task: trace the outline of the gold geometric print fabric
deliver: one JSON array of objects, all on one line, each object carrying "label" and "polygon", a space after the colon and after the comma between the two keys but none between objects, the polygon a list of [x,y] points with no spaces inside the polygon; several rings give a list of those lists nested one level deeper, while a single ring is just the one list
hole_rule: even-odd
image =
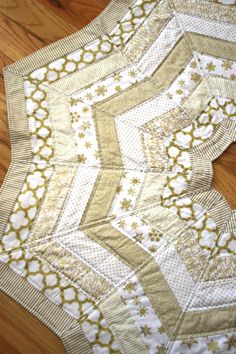
[{"label": "gold geometric print fabric", "polygon": [[113,0],[101,15],[83,30],[53,44],[12,65],[5,68],[5,76],[12,147],[12,162],[0,193],[1,288],[40,319],[60,337],[68,353],[94,353],[98,354],[119,353],[159,353],[236,353],[236,273],[236,211],[232,210],[222,195],[212,188],[213,169],[211,164],[236,138],[236,5],[234,0],[205,1],[153,0]]}]

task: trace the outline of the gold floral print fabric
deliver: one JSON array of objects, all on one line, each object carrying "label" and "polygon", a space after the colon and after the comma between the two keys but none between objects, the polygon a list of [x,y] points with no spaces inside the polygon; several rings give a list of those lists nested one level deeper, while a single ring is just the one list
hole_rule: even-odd
[{"label": "gold floral print fabric", "polygon": [[123,354],[198,353],[236,353],[236,280],[235,276],[236,252],[236,211],[231,209],[224,197],[212,188],[213,169],[211,164],[236,138],[236,9],[234,0],[209,1],[149,0],[113,0],[101,15],[80,32],[57,42],[6,68],[5,75],[10,131],[12,139],[12,162],[0,193],[0,248],[1,289],[37,316],[60,337],[68,353]]}]

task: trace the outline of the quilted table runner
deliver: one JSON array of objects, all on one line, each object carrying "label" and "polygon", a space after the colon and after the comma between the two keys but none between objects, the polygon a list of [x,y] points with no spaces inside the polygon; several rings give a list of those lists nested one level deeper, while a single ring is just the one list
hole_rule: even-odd
[{"label": "quilted table runner", "polygon": [[81,31],[52,44],[5,68],[4,73],[5,78],[12,152],[12,161],[0,193],[0,288],[38,318],[60,338],[69,354],[155,354],[236,353],[236,211],[231,209],[225,198],[212,187],[213,172],[212,163],[236,138],[236,0],[112,0],[102,14]]}]

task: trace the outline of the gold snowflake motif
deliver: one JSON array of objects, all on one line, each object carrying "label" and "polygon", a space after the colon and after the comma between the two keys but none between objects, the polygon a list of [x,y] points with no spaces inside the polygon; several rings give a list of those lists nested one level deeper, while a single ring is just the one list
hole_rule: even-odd
[{"label": "gold snowflake motif", "polygon": [[139,227],[138,226],[137,222],[133,222],[131,225],[131,227],[134,231],[135,230]]},{"label": "gold snowflake motif", "polygon": [[107,88],[103,85],[99,86],[98,86],[95,91],[96,91],[97,95],[100,96],[104,96],[106,94],[107,90]]},{"label": "gold snowflake motif", "polygon": [[139,297],[135,296],[134,300],[133,300],[135,305],[138,305],[136,306],[140,305],[141,302]]},{"label": "gold snowflake motif", "polygon": [[71,98],[70,100],[70,104],[73,106],[77,105],[80,101],[81,102],[79,99]]},{"label": "gold snowflake motif", "polygon": [[143,336],[151,335],[151,327],[149,327],[146,325],[142,326],[141,327],[141,333],[145,335]]},{"label": "gold snowflake motif", "polygon": [[86,158],[84,154],[80,154],[82,155],[78,155],[78,162],[81,163],[85,163],[86,162]]},{"label": "gold snowflake motif", "polygon": [[114,75],[113,78],[114,81],[120,81],[121,79],[121,75],[118,73]]},{"label": "gold snowflake motif", "polygon": [[132,178],[131,183],[134,185],[140,184],[140,180],[137,178]]},{"label": "gold snowflake motif", "polygon": [[87,93],[85,97],[87,98],[85,99],[92,100],[93,99],[93,95],[91,93]]},{"label": "gold snowflake motif", "polygon": [[150,232],[148,234],[149,237],[152,242],[158,242],[160,239],[160,235],[158,231],[156,229],[152,228]]},{"label": "gold snowflake motif", "polygon": [[128,194],[132,196],[135,195],[135,190],[132,188],[131,188],[128,190]]},{"label": "gold snowflake motif", "polygon": [[79,133],[78,135],[80,139],[83,139],[85,136],[85,134],[83,133]]},{"label": "gold snowflake motif", "polygon": [[185,81],[183,80],[179,80],[178,83],[179,86],[184,86],[185,85]]},{"label": "gold snowflake motif", "polygon": [[130,282],[126,284],[124,288],[124,290],[128,292],[129,293],[131,293],[135,291],[136,289],[136,284],[131,282]]},{"label": "gold snowflake motif", "polygon": [[120,85],[116,85],[115,87],[115,91],[118,92],[120,92],[122,90]]},{"label": "gold snowflake motif", "polygon": [[234,334],[233,334],[229,336],[227,334],[226,336],[227,340],[223,343],[225,344],[229,347],[226,349],[230,350],[233,346],[234,347],[236,348],[236,338]]},{"label": "gold snowflake motif", "polygon": [[155,253],[157,250],[158,249],[154,246],[151,246],[150,245],[149,250],[151,253]]},{"label": "gold snowflake motif", "polygon": [[177,89],[179,90],[176,90],[176,94],[180,95],[184,93],[183,92],[181,89]]},{"label": "gold snowflake motif", "polygon": [[92,147],[92,146],[91,142],[85,142],[85,147],[88,149]]},{"label": "gold snowflake motif", "polygon": [[183,341],[182,340],[182,345],[184,345],[188,347],[189,348],[191,348],[193,344],[197,344],[197,341],[196,340],[192,338],[189,338],[187,339]]},{"label": "gold snowflake motif", "polygon": [[157,346],[156,349],[156,354],[165,354],[167,350],[167,349],[164,344],[161,344],[161,346]]},{"label": "gold snowflake motif", "polygon": [[123,219],[119,220],[118,225],[120,228],[124,228],[126,225],[126,224],[125,220],[121,220]]},{"label": "gold snowflake motif", "polygon": [[229,61],[225,60],[224,60],[222,64],[222,68],[225,70],[229,70],[232,69],[233,63]]},{"label": "gold snowflake motif", "polygon": [[164,326],[161,325],[157,330],[158,333],[162,334],[166,332],[166,331],[164,327]]},{"label": "gold snowflake motif", "polygon": [[218,342],[212,340],[208,345],[208,349],[210,352],[215,353],[219,348]]},{"label": "gold snowflake motif", "polygon": [[206,68],[207,71],[210,72],[215,71],[216,68],[215,63],[214,65],[211,61],[210,63],[207,63]]},{"label": "gold snowflake motif", "polygon": [[84,130],[92,128],[91,127],[91,123],[87,122],[84,122],[82,126]]},{"label": "gold snowflake motif", "polygon": [[90,109],[86,106],[85,105],[82,109],[83,114],[84,113],[87,113],[89,110]]},{"label": "gold snowflake motif", "polygon": [[130,209],[132,204],[131,205],[131,200],[129,200],[125,198],[121,201],[121,209],[127,211]]},{"label": "gold snowflake motif", "polygon": [[133,69],[129,71],[128,74],[131,78],[133,78],[137,76],[137,72]]},{"label": "gold snowflake motif", "polygon": [[191,80],[195,82],[198,82],[200,80],[201,76],[197,73],[193,73],[191,76]]},{"label": "gold snowflake motif", "polygon": [[230,79],[234,81],[236,81],[236,75],[235,74],[231,74]]},{"label": "gold snowflake motif", "polygon": [[144,317],[148,314],[148,310],[147,307],[143,306],[142,306],[138,308],[138,312],[139,316]]},{"label": "gold snowflake motif", "polygon": [[135,239],[137,242],[141,242],[144,238],[142,234],[143,233],[137,233],[135,237]]},{"label": "gold snowflake motif", "polygon": [[194,60],[190,65],[191,68],[196,68],[197,66],[197,64]]}]

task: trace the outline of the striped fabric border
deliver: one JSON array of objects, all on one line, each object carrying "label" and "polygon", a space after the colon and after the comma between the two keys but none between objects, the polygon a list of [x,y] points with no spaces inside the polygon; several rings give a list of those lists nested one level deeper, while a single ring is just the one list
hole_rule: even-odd
[{"label": "striped fabric border", "polygon": [[227,221],[227,224],[226,222],[222,231],[225,232],[236,232],[236,212],[235,210],[231,210],[230,216],[229,217]]},{"label": "striped fabric border", "polygon": [[3,236],[8,219],[13,208],[18,195],[22,187],[30,167],[30,161],[32,160],[30,138],[27,120],[25,111],[23,85],[23,78],[17,75],[7,71],[4,71],[5,88],[6,92],[8,116],[9,127],[11,147],[11,163],[10,165],[2,186],[0,190],[0,236]]},{"label": "striped fabric border", "polygon": [[231,209],[227,201],[221,193],[212,188],[208,190],[201,193],[192,194],[191,197],[194,201],[202,205],[206,209],[207,209],[209,214],[213,219],[217,225],[221,225],[220,228],[220,232],[225,232],[230,232],[232,225],[235,229],[235,221],[234,214]]},{"label": "striped fabric border", "polygon": [[61,336],[60,337],[61,340],[67,352],[67,353],[74,354],[92,354],[92,351],[87,341],[84,336],[84,334],[79,324],[76,324],[73,328],[69,329],[66,333]]},{"label": "striped fabric border", "polygon": [[203,156],[198,156],[195,154],[191,154],[190,152],[190,157],[192,168],[192,177],[188,187],[188,192],[192,192],[201,189],[210,189],[213,176],[213,169],[211,161]]},{"label": "striped fabric border", "polygon": [[219,96],[223,96],[226,98],[232,99],[236,100],[236,82],[232,82],[231,80],[224,78],[212,76],[208,76],[210,77],[207,77],[207,83],[209,86],[213,95]]},{"label": "striped fabric border", "polygon": [[222,229],[222,228],[227,221],[228,218],[231,211],[231,209],[228,203],[225,199],[221,197],[217,204],[216,204],[209,210],[209,214],[213,219],[216,223],[216,224],[220,226],[221,225],[220,229]]},{"label": "striped fabric border", "polygon": [[4,70],[4,77],[6,93],[8,114],[9,120],[9,127],[11,147],[11,161],[17,160],[17,161],[21,160],[28,161],[32,160],[32,154],[31,149],[30,136],[26,114],[25,109],[24,81],[22,77],[8,71]]},{"label": "striped fabric border", "polygon": [[[214,160],[221,155],[223,151],[225,151],[228,146],[234,141],[235,137],[232,132],[236,132],[236,122],[227,120],[228,119],[224,119],[218,126],[212,136],[205,141],[198,145],[192,148],[191,151],[194,155],[196,154],[201,156],[205,156],[207,158],[212,161]],[[233,136],[230,135],[231,132]]]},{"label": "striped fabric border", "polygon": [[213,189],[209,189],[211,190],[206,190],[199,193],[200,192],[193,193],[191,196],[192,199],[196,202],[202,205],[205,209],[209,209],[216,203],[220,200],[222,196],[220,193]]}]

